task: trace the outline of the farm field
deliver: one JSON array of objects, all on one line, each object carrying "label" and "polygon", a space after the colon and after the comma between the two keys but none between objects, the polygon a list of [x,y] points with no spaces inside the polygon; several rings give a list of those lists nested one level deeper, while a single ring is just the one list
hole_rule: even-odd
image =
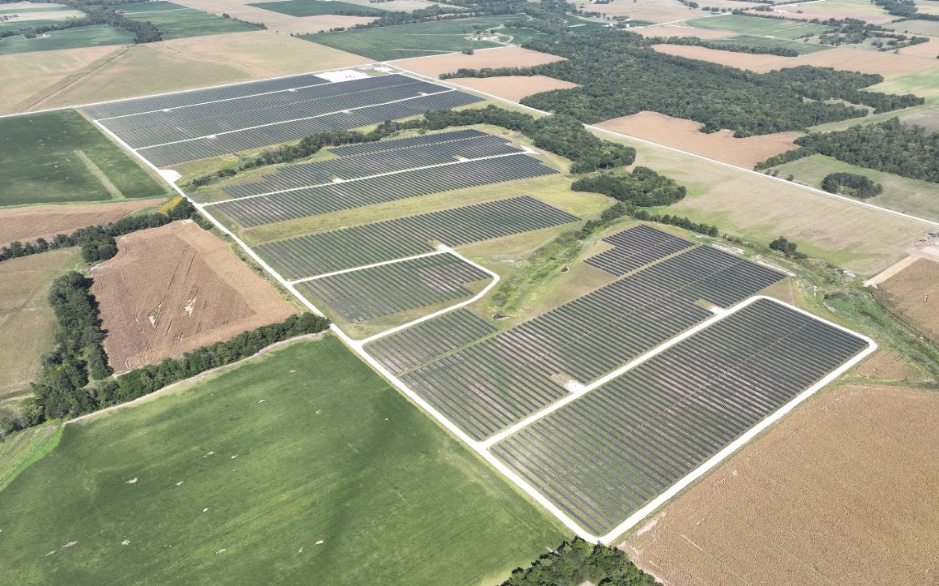
[{"label": "farm field", "polygon": [[103,328],[107,333],[104,345],[112,368],[120,373],[204,346],[229,339],[242,332],[283,320],[296,311],[290,303],[280,298],[276,290],[236,257],[220,239],[191,221],[184,221],[123,236],[118,241],[118,255],[93,269],[93,292],[99,303]]},{"label": "farm field", "polygon": [[826,26],[820,25],[742,15],[722,15],[687,20],[687,25],[698,28],[720,30],[745,35],[787,39],[791,40],[809,34],[817,35],[827,30]]},{"label": "farm field", "polygon": [[678,498],[627,539],[621,547],[640,567],[667,583],[688,585],[789,583],[816,586],[836,584],[865,586],[881,584],[886,574],[903,584],[929,585],[939,568],[934,553],[939,546],[934,528],[939,522],[939,503],[932,487],[939,478],[939,467],[931,456],[939,446],[939,393],[878,386],[845,386],[827,392],[798,409]]},{"label": "farm field", "polygon": [[516,102],[529,95],[554,90],[576,88],[577,84],[545,76],[540,75],[536,76],[504,76],[485,78],[459,78],[449,79],[448,82],[467,88],[504,98]]},{"label": "farm field", "polygon": [[0,263],[0,338],[8,342],[0,345],[0,400],[23,391],[39,372],[41,356],[52,350],[55,318],[47,299],[48,291],[52,280],[81,263],[78,249],[62,249],[41,254],[8,260]]},{"label": "farm field", "polygon": [[126,4],[122,6],[125,16],[131,20],[146,22],[150,22],[160,30],[163,40],[169,40],[199,36],[219,34],[244,32],[258,30],[253,27],[244,23],[201,11],[168,2],[163,3],[159,6],[150,6],[151,2]]},{"label": "farm field", "polygon": [[872,170],[845,163],[824,155],[814,155],[773,168],[782,176],[794,175],[796,181],[812,187],[818,188],[826,175],[837,172],[846,172],[862,175],[884,186],[884,193],[864,201],[873,204],[939,222],[939,202],[936,197],[939,193],[939,185],[924,181],[902,177],[889,173]]},{"label": "farm field", "polygon": [[473,55],[455,54],[426,56],[418,58],[398,60],[393,64],[397,67],[420,74],[436,78],[442,73],[453,73],[462,68],[469,69],[495,68],[506,67],[530,67],[565,60],[561,57],[517,47],[501,47],[497,48],[477,51]]},{"label": "farm field", "polygon": [[488,16],[470,18],[372,28],[303,36],[305,40],[363,56],[378,61],[384,61],[424,56],[436,53],[458,52],[467,48],[477,50],[501,46],[497,42],[470,39],[475,30],[497,27],[510,20],[512,16]]},{"label": "farm field", "polygon": [[339,11],[351,15],[377,16],[386,11],[380,6],[367,7],[346,2],[318,0],[284,0],[286,1],[265,2],[249,4],[251,6],[295,17],[302,17],[335,14]]},{"label": "farm field", "polygon": [[[939,262],[920,257],[912,264],[887,280],[877,285],[876,289],[872,289],[875,298],[892,313],[900,318],[915,330],[922,333],[939,344],[939,314],[936,310],[935,299],[939,299]],[[933,296],[933,302],[928,299]]]},{"label": "farm field", "polygon": [[786,18],[793,19],[809,20],[818,19],[824,21],[832,18],[839,19],[850,18],[859,19],[874,24],[883,24],[896,20],[896,16],[889,15],[884,9],[872,3],[861,0],[826,0],[822,2],[817,2],[777,5],[773,11]]},{"label": "farm field", "polygon": [[0,446],[0,491],[9,484],[19,473],[54,447],[61,434],[60,427],[55,425],[44,425],[20,431],[14,436],[5,440]]},{"label": "farm field", "polygon": [[634,32],[647,38],[654,37],[662,37],[666,38],[673,37],[696,37],[705,40],[725,39],[736,35],[732,32],[709,29],[695,28],[681,22],[674,24],[668,24],[656,25],[638,28]]},{"label": "farm field", "polygon": [[[134,45],[96,66],[76,70],[62,58],[62,64],[56,62],[49,66],[49,79],[59,76],[63,82],[33,93],[31,99],[33,109],[59,107],[211,86],[367,63],[368,59],[268,31],[221,34]],[[40,53],[28,55],[35,62]],[[0,68],[6,58],[0,57]]]},{"label": "farm field", "polygon": [[133,33],[105,25],[93,25],[49,32],[44,36],[28,39],[24,36],[19,35],[3,38],[0,42],[0,56],[33,52],[74,49],[111,45],[122,45],[132,43],[134,38]]},{"label": "farm field", "polygon": [[[613,532],[619,524],[745,432],[868,346],[866,341],[771,301],[760,299],[659,354],[493,446],[494,455],[547,494],[551,500],[596,536]],[[605,441],[614,436],[618,442]]]},{"label": "farm field", "polygon": [[70,233],[79,228],[94,225],[103,225],[117,220],[140,210],[162,205],[166,199],[140,199],[120,202],[97,204],[43,205],[0,209],[0,248],[14,241],[26,242],[41,238],[52,239],[56,234]]},{"label": "farm field", "polygon": [[[505,579],[511,571],[561,542],[560,526],[519,496],[505,481],[385,383],[334,337],[319,340],[293,343],[196,383],[186,384],[149,401],[67,426],[57,449],[24,471],[3,492],[0,515],[4,520],[0,557],[8,562],[7,578],[14,580],[67,581],[74,584],[137,583],[142,578],[167,583],[210,584],[272,581],[285,584],[303,582],[312,575],[332,586],[357,585],[367,581],[390,584],[407,574],[409,584],[487,586]],[[45,482],[50,478],[73,478],[65,485]]]},{"label": "farm field", "polygon": [[[619,15],[626,15],[635,20],[657,23],[668,23],[693,18],[701,13],[681,4],[678,0],[614,0],[608,4],[584,4],[584,9],[590,11],[612,16]],[[733,2],[733,8],[744,8],[748,4]],[[715,4],[708,4],[708,6],[724,4],[731,4],[720,0],[715,0]]]},{"label": "farm field", "polygon": [[0,120],[0,175],[5,179],[0,186],[0,206],[83,201],[102,201],[116,199],[164,196],[168,192],[150,176],[145,170],[108,139],[93,125],[73,110],[63,110]]},{"label": "farm field", "polygon": [[732,130],[723,130],[715,133],[707,134],[700,132],[701,124],[694,121],[674,118],[655,112],[641,112],[641,113],[602,122],[596,126],[715,159],[747,168],[752,168],[755,164],[778,154],[797,148],[793,141],[802,134],[795,132],[786,132],[742,138],[734,138]]}]

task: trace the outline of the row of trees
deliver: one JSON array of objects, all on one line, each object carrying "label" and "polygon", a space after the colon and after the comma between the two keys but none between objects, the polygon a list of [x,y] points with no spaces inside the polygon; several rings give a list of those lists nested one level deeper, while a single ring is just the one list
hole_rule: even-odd
[{"label": "row of trees", "polygon": [[618,549],[607,547],[601,544],[591,544],[579,538],[564,542],[556,551],[543,555],[526,569],[516,569],[508,580],[500,586],[577,586],[586,582],[600,586],[652,586],[660,584],[650,575],[645,573],[629,560],[625,553]]},{"label": "row of trees", "polygon": [[62,248],[80,246],[84,262],[95,262],[110,259],[117,253],[116,238],[135,231],[158,227],[179,219],[195,219],[206,228],[205,222],[188,200],[178,197],[156,212],[123,218],[105,225],[95,225],[78,229],[70,234],[58,234],[51,241],[42,238],[26,243],[16,241],[0,249],[0,261]]},{"label": "row of trees", "polygon": [[828,174],[821,182],[821,188],[830,193],[848,195],[862,199],[867,199],[883,193],[883,189],[882,185],[874,182],[870,179],[864,176],[852,173],[839,173]]},{"label": "row of trees", "polygon": [[797,57],[800,53],[794,49],[780,46],[760,46],[735,43],[731,41],[718,41],[704,40],[697,37],[655,37],[648,40],[655,44],[664,44],[696,46],[712,49],[734,52],[752,54],[768,54],[785,57]]},{"label": "row of trees", "polygon": [[732,129],[738,137],[792,130],[802,130],[819,124],[865,116],[867,111],[826,100],[837,99],[872,106],[880,112],[920,104],[924,101],[913,95],[897,96],[859,90],[881,81],[883,77],[807,66],[760,74],[710,63],[662,54],[650,48],[640,35],[605,29],[527,41],[524,47],[565,57],[564,61],[532,67],[458,71],[457,76],[532,75],[542,74],[579,84],[578,88],[544,92],[522,99],[525,105],[570,116],[589,124],[646,110],[701,122],[706,133],[725,128]]},{"label": "row of trees", "polygon": [[939,133],[918,126],[903,124],[897,117],[881,123],[854,126],[845,130],[825,133],[812,133],[799,138],[795,142],[800,148],[771,158],[757,165],[757,169],[764,169],[782,164],[814,154],[823,154],[860,167],[892,173],[910,178],[939,183]]}]

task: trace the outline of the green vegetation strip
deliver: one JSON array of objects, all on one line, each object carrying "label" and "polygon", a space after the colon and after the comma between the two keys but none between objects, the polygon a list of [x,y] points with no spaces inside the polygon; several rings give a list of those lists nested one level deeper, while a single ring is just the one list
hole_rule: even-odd
[{"label": "green vegetation strip", "polygon": [[94,25],[61,30],[51,31],[33,38],[27,38],[23,35],[12,36],[0,40],[0,55],[59,50],[111,45],[130,44],[134,43],[134,33],[104,25]]},{"label": "green vegetation strip", "polygon": [[295,17],[304,17],[322,15],[376,16],[380,16],[385,11],[377,7],[365,6],[339,1],[309,0],[286,0],[288,1],[268,2],[249,4],[251,6]]},{"label": "green vegetation strip", "polygon": [[472,454],[390,387],[334,338],[292,344],[201,383],[142,404],[67,426],[58,449],[20,474],[1,494],[0,516],[3,520],[0,559],[4,560],[4,582],[25,583],[115,584],[148,581],[166,584],[270,583],[274,570],[279,584],[317,583],[333,586],[407,583],[413,586],[493,584],[563,540],[558,527]]}]

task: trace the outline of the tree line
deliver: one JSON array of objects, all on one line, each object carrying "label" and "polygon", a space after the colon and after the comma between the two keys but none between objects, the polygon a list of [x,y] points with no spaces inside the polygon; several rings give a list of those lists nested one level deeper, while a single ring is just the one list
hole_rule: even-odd
[{"label": "tree line", "polygon": [[0,249],[0,261],[41,253],[46,251],[77,246],[81,248],[82,257],[85,262],[95,262],[110,259],[117,253],[116,238],[123,235],[140,230],[158,227],[180,219],[193,219],[204,228],[211,227],[189,201],[178,196],[159,211],[135,216],[129,216],[105,225],[96,225],[80,228],[69,234],[59,234],[48,240],[41,238],[25,243],[15,241]]},{"label": "tree line", "polygon": [[750,54],[767,54],[785,57],[797,57],[800,53],[794,49],[780,46],[760,46],[737,43],[730,41],[718,41],[704,40],[697,37],[654,37],[647,40],[652,44],[664,44],[694,46],[698,46],[711,49]]},{"label": "tree line", "polygon": [[881,76],[805,66],[760,74],[706,62],[662,54],[648,47],[642,37],[633,33],[605,29],[530,40],[523,45],[527,48],[565,57],[565,61],[525,68],[508,68],[458,71],[454,76],[545,75],[579,84],[578,88],[542,92],[522,99],[524,105],[569,116],[588,124],[649,110],[702,123],[704,132],[712,132],[725,128],[734,130],[737,137],[805,129],[819,124],[866,116],[868,111],[825,100],[838,99],[871,106],[881,112],[925,103],[923,99],[913,95],[897,96],[860,90],[883,80]]},{"label": "tree line", "polygon": [[557,550],[543,555],[526,569],[517,568],[501,586],[578,586],[586,582],[600,586],[654,586],[660,584],[652,576],[643,572],[621,550],[598,544],[591,544],[577,537],[572,540],[564,542]]},{"label": "tree line", "polygon": [[850,164],[874,170],[887,172],[910,178],[939,183],[939,133],[914,125],[903,124],[897,117],[880,123],[853,126],[845,130],[825,133],[812,133],[794,140],[801,148],[783,153],[758,164],[756,169],[765,169],[815,154],[826,155]]}]

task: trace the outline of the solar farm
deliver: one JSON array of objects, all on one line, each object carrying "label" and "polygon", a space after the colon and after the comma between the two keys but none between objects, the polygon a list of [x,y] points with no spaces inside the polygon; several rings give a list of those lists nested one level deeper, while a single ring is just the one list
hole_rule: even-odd
[{"label": "solar farm", "polygon": [[[518,193],[514,182],[560,173],[535,150],[512,139],[469,127],[327,148],[326,157],[279,166],[222,184],[198,206],[232,236],[260,226],[284,226],[284,236],[240,244],[302,302],[334,319],[333,331],[396,387],[582,537],[609,542],[777,418],[874,349],[872,341],[761,294],[788,276],[773,268],[641,223],[606,235],[596,253],[576,261],[599,282],[567,302],[539,314],[504,322],[486,314],[485,298],[501,279],[484,258],[466,258],[459,247],[549,230],[573,229],[584,219],[533,194]],[[340,82],[304,75],[87,107],[85,112],[156,168],[283,143],[326,129],[351,129],[481,100],[475,96],[401,75],[380,75]],[[456,197],[443,209],[392,213],[370,221],[344,221],[327,229],[310,230],[297,220],[311,221],[380,205],[498,184],[499,197],[466,205]]]}]

